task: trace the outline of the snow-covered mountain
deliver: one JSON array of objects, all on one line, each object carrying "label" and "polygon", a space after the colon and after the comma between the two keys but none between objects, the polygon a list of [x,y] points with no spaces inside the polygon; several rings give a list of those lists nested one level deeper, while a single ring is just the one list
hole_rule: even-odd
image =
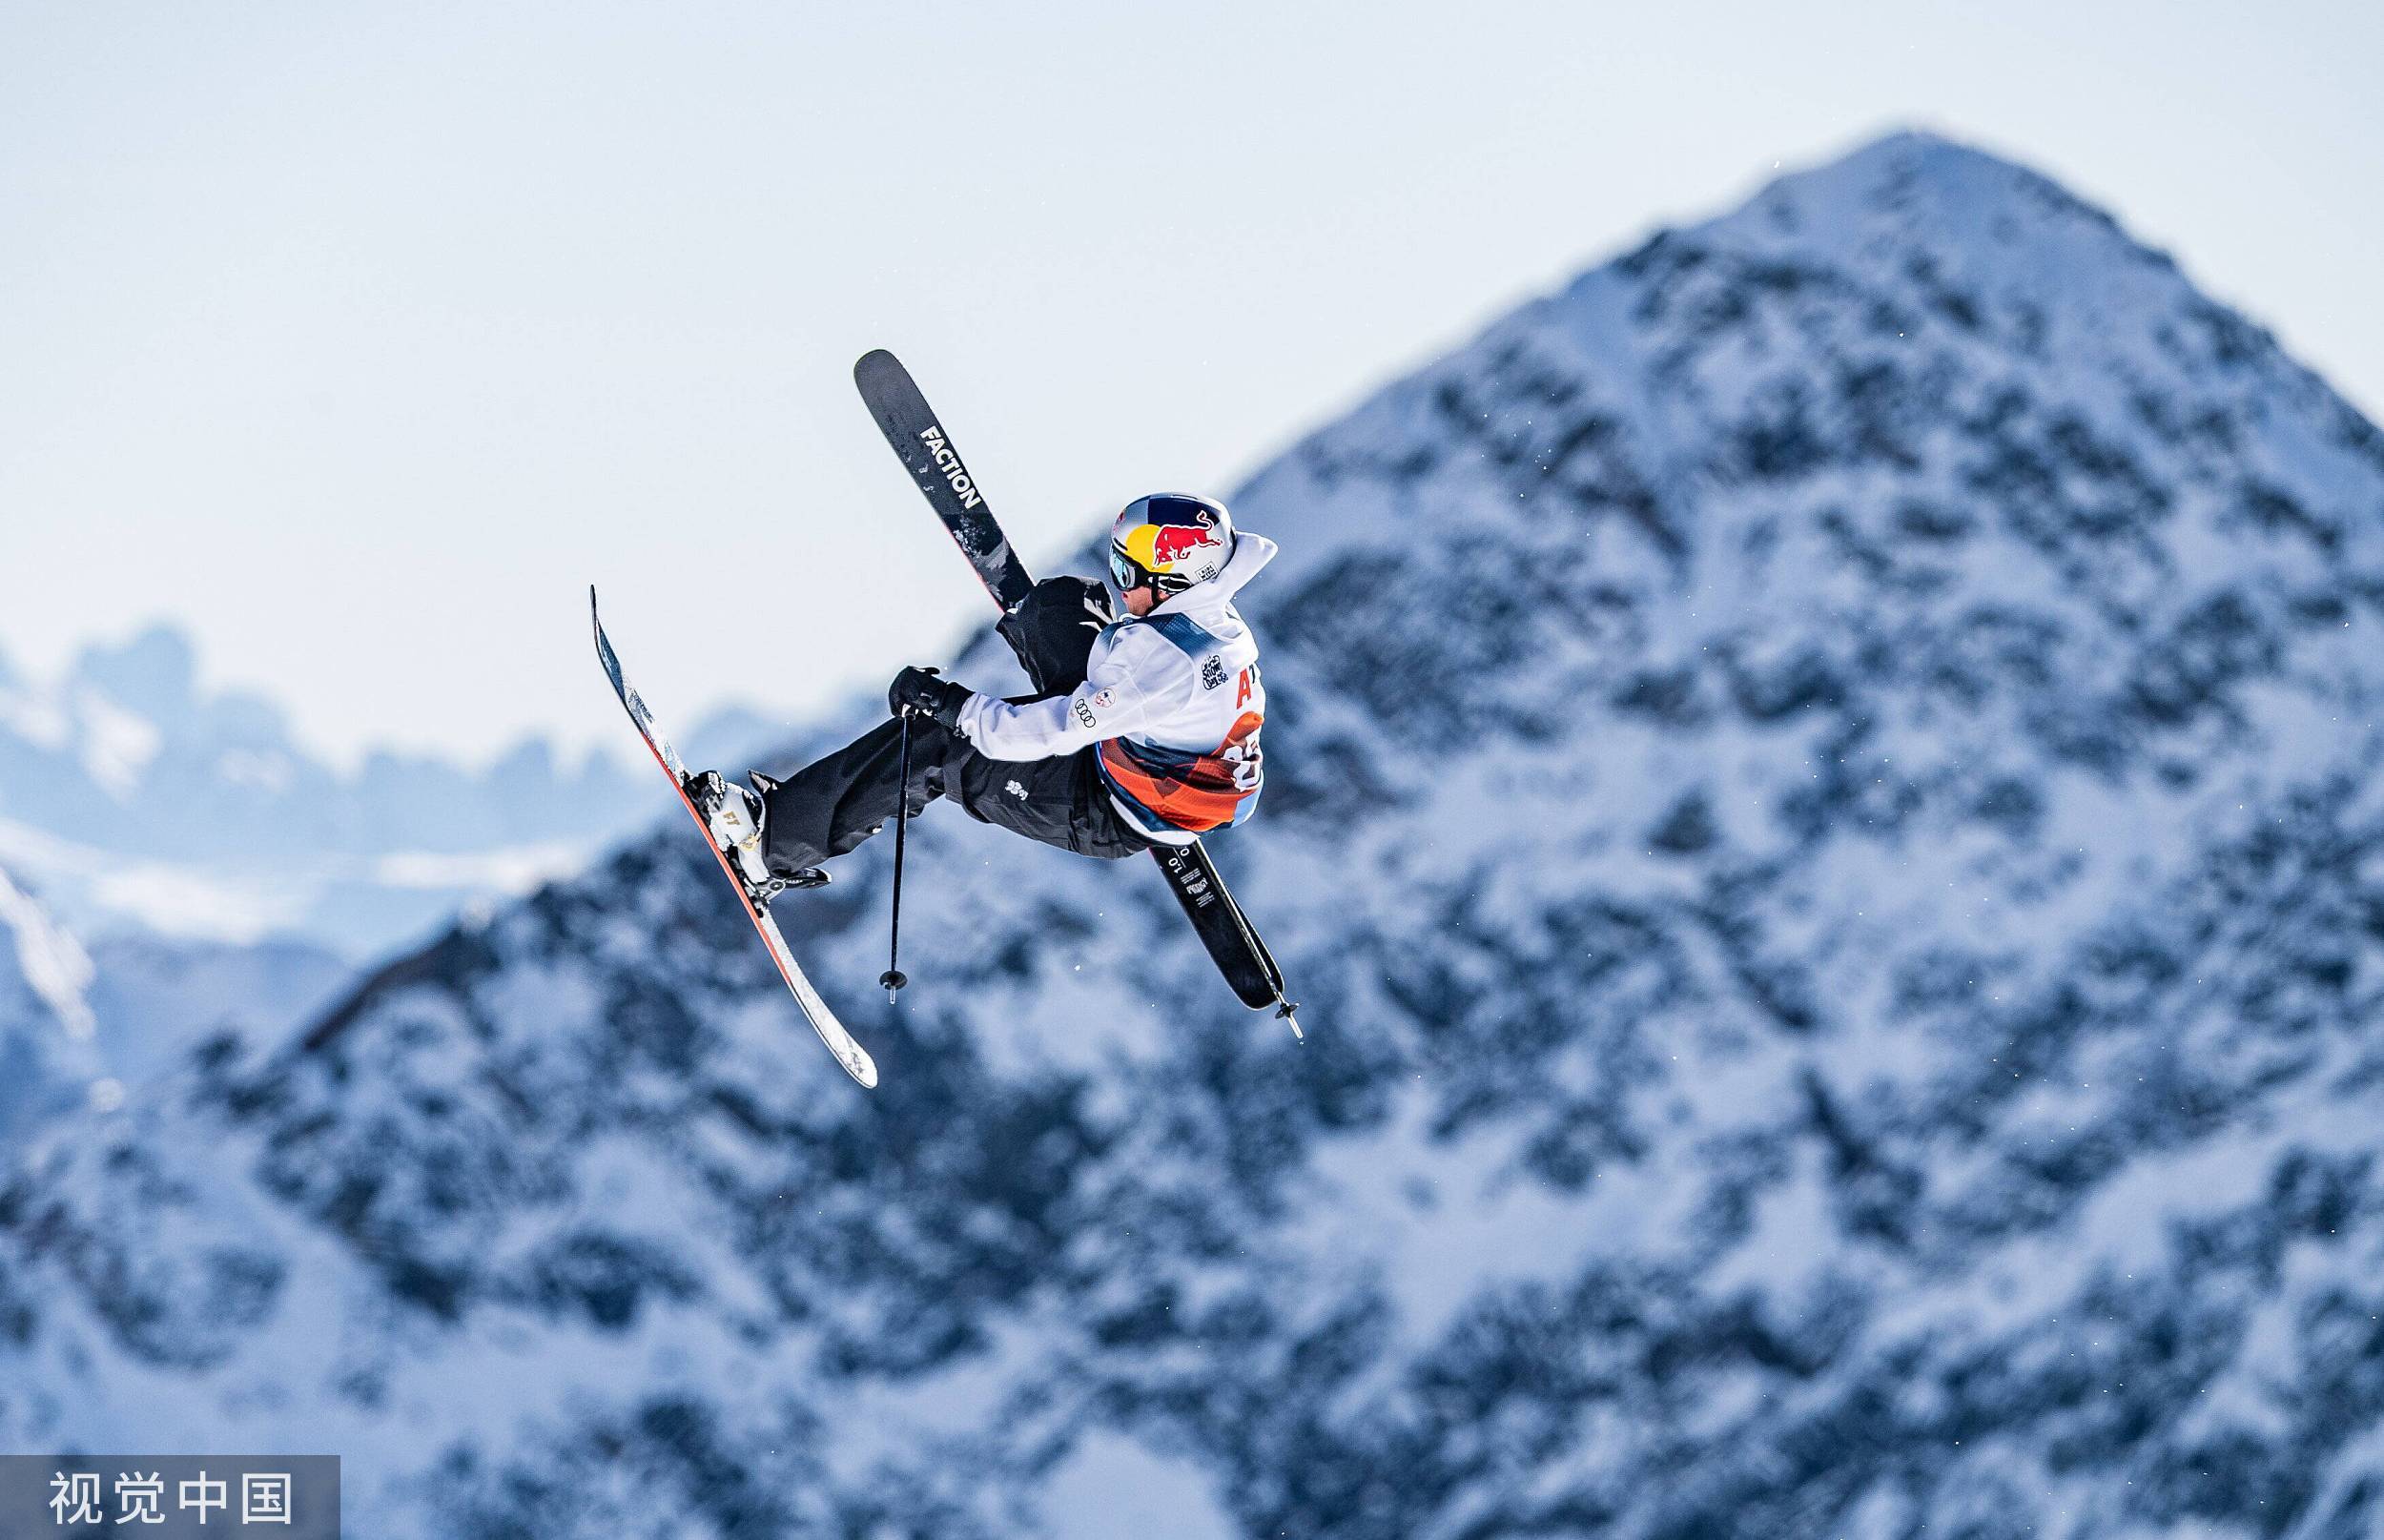
[{"label": "snow-covered mountain", "polygon": [[[0,1188],[0,1447],[337,1449],[355,1533],[436,1536],[1204,1534],[1341,1536],[2370,1536],[2384,1523],[2384,437],[2252,326],[2050,181],[1952,143],[1899,135],[1604,265],[1302,441],[1239,492],[1236,512],[1287,553],[1246,595],[1274,701],[1261,818],[1215,846],[1306,1003],[1307,1044],[1231,1004],[1149,872],[1029,849],[945,811],[914,831],[902,1010],[876,1002],[885,851],[789,910],[790,928],[885,1074],[859,1094],[799,1026],[703,852],[676,823],[393,964],[278,1051],[219,1041],[167,1088],[20,1165]],[[1013,678],[985,638],[958,671],[984,686]]]},{"label": "snow-covered mountain", "polygon": [[[131,925],[151,934],[243,944],[267,935],[301,939],[359,958],[416,939],[469,900],[520,893],[578,865],[642,818],[647,772],[627,759],[593,754],[565,762],[543,740],[527,739],[483,769],[381,749],[344,772],[311,755],[293,736],[278,707],[254,692],[202,688],[192,646],[180,632],[160,625],[119,645],[89,647],[57,680],[26,678],[0,657],[0,861],[41,889],[47,904],[77,927],[99,934]],[[769,740],[764,723],[733,708],[703,724],[705,747],[749,749]]]}]

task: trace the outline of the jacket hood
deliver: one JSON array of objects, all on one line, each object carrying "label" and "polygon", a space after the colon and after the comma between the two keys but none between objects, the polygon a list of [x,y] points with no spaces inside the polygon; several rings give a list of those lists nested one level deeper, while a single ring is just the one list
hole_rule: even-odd
[{"label": "jacket hood", "polygon": [[1151,615],[1182,614],[1192,615],[1227,606],[1241,588],[1278,554],[1278,544],[1266,537],[1244,530],[1236,532],[1234,550],[1219,574],[1153,607]]}]

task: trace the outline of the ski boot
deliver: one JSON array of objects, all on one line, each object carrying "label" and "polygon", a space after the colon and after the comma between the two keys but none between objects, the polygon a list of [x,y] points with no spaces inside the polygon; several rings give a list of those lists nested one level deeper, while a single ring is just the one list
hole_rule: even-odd
[{"label": "ski boot", "polygon": [[762,829],[765,816],[764,795],[778,784],[757,771],[748,772],[753,790],[729,782],[716,770],[690,775],[686,785],[687,794],[701,814],[717,848],[726,854],[751,902],[763,906],[785,891],[824,886],[832,879],[830,873],[818,867],[807,867],[784,875],[772,873],[765,860]]}]

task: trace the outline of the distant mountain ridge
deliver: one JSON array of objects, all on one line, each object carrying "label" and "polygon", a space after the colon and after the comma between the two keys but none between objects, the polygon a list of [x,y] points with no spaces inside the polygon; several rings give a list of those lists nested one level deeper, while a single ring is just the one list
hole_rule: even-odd
[{"label": "distant mountain ridge", "polygon": [[[374,750],[350,773],[317,760],[296,741],[279,708],[254,692],[202,690],[189,639],[160,625],[117,645],[87,647],[58,681],[36,685],[0,662],[0,862],[41,885],[50,904],[93,931],[129,919],[158,933],[240,942],[277,934],[360,957],[419,934],[471,899],[517,893],[564,871],[651,811],[647,783],[627,762],[593,752],[566,763],[543,740],[527,739],[482,770],[424,755]],[[750,712],[730,709],[704,724],[703,745],[750,749],[773,730]]]},{"label": "distant mountain ridge", "polygon": [[[982,1537],[1113,1533],[1128,1502],[1164,1492],[1171,1534],[1662,1540],[2369,1536],[2384,1519],[2384,436],[2250,324],[2045,176],[1927,134],[1900,134],[1770,186],[1719,220],[1661,234],[1375,396],[1264,467],[1232,502],[1284,550],[1243,606],[1266,647],[1268,789],[1259,821],[1215,845],[1312,1016],[1306,1044],[1231,1005],[1156,884],[932,813],[912,830],[901,1009],[875,999],[886,852],[870,849],[787,916],[798,948],[882,1066],[878,1092],[855,1093],[800,1028],[701,847],[661,827],[566,880],[458,924],[277,1050],[217,1040],[159,1096],[0,1176],[0,1442],[13,1448],[337,1448],[353,1526],[388,1535]],[[989,634],[955,671],[989,688],[1013,678]]]}]

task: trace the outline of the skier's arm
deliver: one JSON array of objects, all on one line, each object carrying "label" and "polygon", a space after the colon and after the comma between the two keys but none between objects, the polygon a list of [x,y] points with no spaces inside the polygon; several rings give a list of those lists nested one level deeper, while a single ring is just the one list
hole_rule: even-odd
[{"label": "skier's arm", "polygon": [[1191,667],[1171,645],[1132,626],[1102,639],[1094,648],[1085,683],[1069,694],[1018,705],[976,695],[961,708],[958,730],[982,755],[995,760],[1022,761],[1060,756],[1105,739],[1137,730],[1162,712],[1174,668]]}]

